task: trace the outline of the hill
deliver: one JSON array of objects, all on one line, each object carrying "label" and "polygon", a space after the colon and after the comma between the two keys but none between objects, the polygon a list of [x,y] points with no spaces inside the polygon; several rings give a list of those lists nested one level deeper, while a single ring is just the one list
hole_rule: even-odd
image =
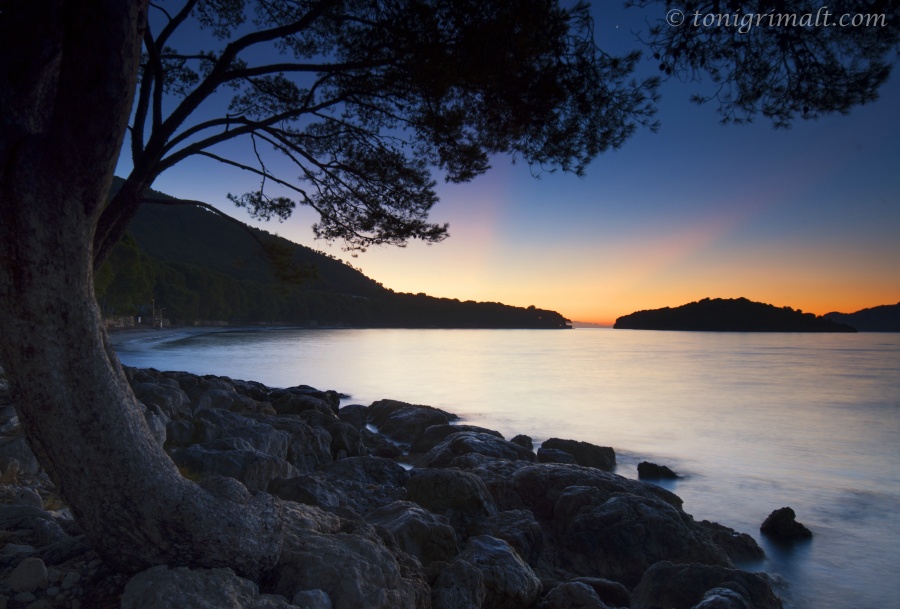
[{"label": "hill", "polygon": [[892,305],[885,305],[868,308],[849,314],[836,312],[828,313],[822,316],[835,322],[849,325],[862,332],[900,332],[900,303]]},{"label": "hill", "polygon": [[672,308],[639,311],[617,319],[614,328],[623,329],[750,332],[857,332],[854,328],[820,317],[787,307],[779,308],[769,304],[754,302],[745,298],[731,299],[706,299]]},{"label": "hill", "polygon": [[[95,280],[98,299],[107,314],[151,314],[151,308],[165,309],[164,316],[178,323],[219,320],[231,323],[272,323],[366,327],[518,328],[569,328],[568,320],[556,312],[531,307],[527,308],[393,292],[344,262],[333,257],[164,194],[153,191],[130,224],[126,236],[115,249]],[[286,275],[302,276],[303,281],[285,280]]]}]

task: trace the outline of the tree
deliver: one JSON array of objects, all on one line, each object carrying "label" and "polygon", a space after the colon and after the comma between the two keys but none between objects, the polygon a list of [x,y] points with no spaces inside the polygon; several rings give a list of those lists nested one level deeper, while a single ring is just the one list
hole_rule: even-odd
[{"label": "tree", "polygon": [[[278,561],[283,523],[281,504],[264,493],[243,501],[226,500],[183,478],[151,436],[105,332],[93,293],[92,274],[122,234],[156,175],[190,156],[202,155],[259,175],[261,187],[234,200],[260,216],[287,216],[297,202],[314,207],[321,215],[316,234],[346,241],[349,247],[445,238],[446,228],[426,221],[435,199],[432,167],[451,181],[466,181],[487,170],[490,154],[509,153],[541,169],[556,167],[580,173],[599,152],[621,145],[639,124],[651,124],[656,80],[631,80],[638,53],[613,58],[596,47],[587,5],[562,8],[551,0],[463,0],[451,3],[426,0],[184,0],[174,8],[155,3],[148,23],[148,0],[36,0],[0,4],[0,217],[0,353],[28,440],[97,551],[120,568],[134,570],[160,563],[229,567],[253,577]],[[177,30],[198,23],[222,43],[217,51],[182,53],[168,46]],[[133,169],[122,188],[108,201],[113,171],[127,133]],[[300,176],[296,181],[273,174],[264,160],[264,146],[283,154]],[[248,141],[255,163],[226,155],[217,146],[240,137]],[[212,117],[204,110],[219,90],[234,89],[228,111]],[[294,191],[296,200],[265,193],[271,182]],[[263,47],[281,52],[274,61],[256,63]]]}]

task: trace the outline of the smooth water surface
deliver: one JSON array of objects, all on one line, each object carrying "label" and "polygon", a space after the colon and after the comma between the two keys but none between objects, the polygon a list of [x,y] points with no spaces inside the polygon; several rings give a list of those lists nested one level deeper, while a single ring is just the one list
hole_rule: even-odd
[{"label": "smooth water surface", "polygon": [[[634,478],[639,460],[664,463],[686,477],[666,486],[685,499],[685,509],[696,518],[716,521],[755,536],[769,555],[765,562],[744,567],[768,572],[784,581],[779,590],[789,607],[879,609],[900,605],[900,334],[767,334],[667,332],[611,330],[410,330],[288,329],[189,333],[162,338],[117,336],[119,357],[127,365],[223,375],[279,386],[304,384],[351,394],[350,404],[390,398],[440,407],[460,415],[466,422],[496,429],[508,437],[524,432],[538,442],[553,436],[583,440],[616,448],[620,474]],[[758,526],[771,511],[789,505],[813,532],[813,541],[779,548],[759,537]]]}]

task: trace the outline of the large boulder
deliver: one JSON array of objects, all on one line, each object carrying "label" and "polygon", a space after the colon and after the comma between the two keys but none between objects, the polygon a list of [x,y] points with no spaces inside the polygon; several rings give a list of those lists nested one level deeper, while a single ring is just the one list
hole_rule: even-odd
[{"label": "large boulder", "polygon": [[[676,609],[690,609],[700,606],[709,609],[716,607],[723,609],[745,609],[732,597],[739,596],[749,609],[782,609],[782,603],[772,590],[768,580],[764,575],[727,568],[700,564],[675,564],[665,560],[650,567],[632,592],[632,609],[654,609],[661,607]],[[713,604],[714,599],[717,603],[727,601],[733,604]],[[730,590],[730,594],[721,593],[722,589]],[[718,589],[709,596],[707,594]],[[717,596],[725,598],[713,599]]]},{"label": "large boulder", "polygon": [[406,486],[408,499],[437,514],[445,516],[455,528],[465,536],[470,527],[482,519],[497,514],[497,509],[492,497],[480,478],[470,473],[452,469],[417,469],[412,471]]},{"label": "large boulder", "polygon": [[436,561],[450,561],[458,552],[457,541],[455,531],[445,518],[422,508],[417,504],[406,501],[397,501],[378,509],[367,515],[366,520],[371,524],[381,526],[391,533],[400,549],[417,558],[425,567]]},{"label": "large boulder", "polygon": [[393,400],[379,400],[370,406],[368,412],[369,421],[378,427],[379,432],[395,440],[409,444],[415,441],[429,426],[447,424],[457,416],[447,412],[430,406],[415,405]]},{"label": "large boulder", "polygon": [[576,582],[567,582],[554,587],[538,604],[536,609],[611,609],[598,595],[594,589],[584,583]]},{"label": "large boulder", "polygon": [[[287,461],[270,456],[254,449],[239,439],[233,438],[229,440],[224,439],[217,441],[216,448],[199,445],[193,445],[186,448],[177,448],[171,451],[171,458],[187,476],[200,479],[208,476],[219,475],[233,478],[243,483],[250,491],[266,490],[270,481],[276,478],[291,478],[298,473]],[[235,444],[233,448],[224,447],[225,442]]]},{"label": "large boulder", "polygon": [[363,443],[359,430],[350,424],[343,422],[334,414],[324,414],[317,410],[307,410],[297,415],[314,428],[321,428],[327,431],[331,439],[330,448],[332,456],[335,460],[365,455],[367,451]]},{"label": "large boulder", "polygon": [[431,587],[431,609],[481,609],[484,604],[486,594],[484,582],[484,576],[479,568],[465,560],[457,559],[439,571],[438,575]]},{"label": "large boulder", "polygon": [[508,510],[481,519],[472,528],[472,535],[488,535],[506,541],[517,553],[521,557],[532,566],[536,563],[543,548],[543,529],[534,517],[533,513],[527,510]]},{"label": "large boulder", "polygon": [[482,609],[521,609],[529,606],[537,600],[542,589],[540,581],[530,568],[506,542],[489,536],[482,535],[469,538],[465,550],[459,554],[458,560],[468,562],[480,570],[484,579],[485,598]]},{"label": "large boulder", "polygon": [[812,532],[802,524],[796,521],[796,515],[793,509],[789,507],[784,507],[772,512],[761,525],[760,531],[767,536],[779,541],[784,541],[788,542],[797,540],[808,539],[812,537]]},{"label": "large boulder", "polygon": [[424,458],[424,463],[427,467],[440,468],[450,466],[457,457],[474,453],[494,458],[514,461],[519,460],[535,462],[536,458],[534,453],[522,447],[491,434],[476,432],[458,432],[448,436],[429,451]]},{"label": "large boulder", "polygon": [[733,566],[728,557],[693,520],[689,515],[662,500],[634,495],[618,495],[606,499],[600,490],[592,487],[570,487],[558,498],[555,510],[559,546],[565,565],[573,572],[585,575],[594,575],[618,581],[627,586],[634,586],[649,567],[655,563],[664,560],[680,563],[696,562],[712,565]]},{"label": "large boulder", "polygon": [[307,473],[320,469],[332,462],[332,436],[326,429],[312,426],[298,416],[276,416],[248,415],[251,419],[288,433],[290,437],[286,459],[290,463],[300,472]]},{"label": "large boulder", "polygon": [[270,481],[266,491],[285,500],[316,506],[325,509],[333,509],[338,507],[344,502],[340,492],[327,482],[309,474],[304,474],[291,478],[277,478]]},{"label": "large boulder", "polygon": [[430,426],[419,435],[412,444],[409,450],[412,453],[426,453],[448,436],[455,433],[464,432],[470,432],[485,433],[503,439],[503,435],[496,431],[481,427],[470,425],[439,424]]},{"label": "large boulder", "polygon": [[640,479],[659,480],[668,480],[677,479],[678,475],[671,469],[667,466],[653,463],[646,461],[641,461],[637,467],[638,475]]},{"label": "large boulder", "polygon": [[763,560],[766,554],[753,537],[745,533],[741,533],[718,523],[704,520],[698,523],[710,536],[715,544],[724,550],[731,560],[737,563],[743,563]]},{"label": "large boulder", "polygon": [[346,458],[331,464],[325,469],[326,478],[333,479],[346,480],[376,485],[405,486],[410,476],[409,472],[395,462],[381,457],[366,456]]},{"label": "large boulder", "polygon": [[568,453],[573,456],[578,465],[600,469],[606,471],[614,471],[616,464],[615,452],[612,448],[595,445],[587,442],[566,439],[550,438],[542,443],[541,448],[559,450]]},{"label": "large boulder", "polygon": [[368,416],[368,407],[360,404],[352,404],[339,408],[338,415],[340,420],[351,425],[356,429],[361,430],[366,427]]}]

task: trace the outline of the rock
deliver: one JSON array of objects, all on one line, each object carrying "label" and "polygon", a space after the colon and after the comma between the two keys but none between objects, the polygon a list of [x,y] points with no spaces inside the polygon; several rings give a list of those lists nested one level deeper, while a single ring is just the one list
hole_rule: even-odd
[{"label": "rock", "polygon": [[227,450],[210,449],[200,445],[194,445],[186,448],[174,449],[171,453],[172,460],[188,474],[201,478],[214,475],[228,476],[242,482],[250,491],[265,490],[270,481],[276,478],[291,478],[297,473],[289,463],[250,448]]},{"label": "rock", "polygon": [[311,426],[321,428],[327,431],[331,438],[330,447],[332,458],[338,460],[348,457],[362,456],[366,454],[366,449],[362,441],[360,432],[354,426],[339,420],[336,415],[327,415],[315,410],[307,410],[298,415]]},{"label": "rock", "polygon": [[569,581],[576,582],[585,584],[589,586],[595,591],[602,601],[611,607],[631,607],[631,595],[627,588],[620,583],[601,578],[593,577],[577,577]]},{"label": "rock", "polygon": [[352,404],[340,408],[338,412],[338,416],[341,421],[351,425],[359,431],[366,427],[368,416],[368,407],[360,404]]},{"label": "rock", "polygon": [[154,412],[154,408],[160,410],[169,420],[181,414],[188,414],[191,401],[190,397],[175,382],[171,384],[163,383],[157,380],[150,382],[131,383],[132,389],[137,399],[145,405],[150,412]]},{"label": "rock", "polygon": [[542,447],[537,450],[537,462],[545,463],[577,464],[575,457],[571,454],[562,450],[556,449]]},{"label": "rock", "polygon": [[271,480],[266,491],[286,500],[317,506],[325,509],[336,508],[343,503],[341,494],[329,484],[311,475],[301,475],[289,479],[279,478]]},{"label": "rock", "polygon": [[655,464],[647,461],[641,461],[637,467],[638,475],[640,479],[677,479],[679,476],[667,466]]},{"label": "rock", "polygon": [[486,593],[484,583],[484,577],[480,569],[468,561],[457,558],[439,573],[431,588],[431,595],[432,609],[481,609],[484,605]]},{"label": "rock", "polygon": [[41,469],[36,457],[21,432],[14,435],[8,436],[0,436],[0,460],[7,459],[7,463],[11,463],[13,459],[18,462],[17,475],[36,475]]},{"label": "rock", "polygon": [[796,516],[794,511],[789,507],[783,507],[772,512],[761,525],[760,530],[763,534],[780,541],[793,541],[803,539],[808,539],[812,537],[812,532],[802,524],[796,521]]},{"label": "rock", "polygon": [[555,587],[537,604],[537,609],[610,609],[597,594],[594,589],[586,584],[578,582],[566,582]]},{"label": "rock", "polygon": [[397,501],[378,509],[367,515],[366,522],[383,527],[391,533],[400,549],[417,558],[425,566],[436,561],[449,561],[458,554],[458,550],[455,531],[444,517],[434,514],[411,502],[405,501]]},{"label": "rock", "polygon": [[465,534],[469,528],[482,518],[492,516],[498,512],[492,497],[480,478],[473,474],[457,470],[425,469],[414,469],[406,485],[408,499],[437,514],[445,516],[457,531]]},{"label": "rock", "polygon": [[372,456],[394,459],[403,455],[404,450],[380,434],[370,431],[369,429],[363,428],[360,432],[362,441],[368,452]]},{"label": "rock", "polygon": [[574,457],[577,464],[587,467],[592,467],[606,471],[614,471],[616,463],[615,451],[611,448],[599,446],[585,442],[573,440],[550,438],[542,443],[542,448],[560,450],[569,453]]},{"label": "rock", "polygon": [[452,434],[466,431],[470,432],[485,433],[503,439],[503,435],[496,431],[481,427],[468,425],[439,424],[441,425],[433,425],[425,429],[415,440],[409,450],[412,453],[426,453],[448,436]]},{"label": "rock", "polygon": [[286,415],[299,414],[308,410],[314,410],[326,415],[332,416],[336,414],[330,404],[323,400],[307,394],[282,393],[270,402],[278,415]]},{"label": "rock", "polygon": [[485,599],[483,605],[484,609],[521,609],[529,606],[538,599],[541,589],[541,583],[530,568],[506,542],[489,536],[475,536],[470,538],[464,551],[459,555],[458,559],[470,563],[480,570],[484,579]]},{"label": "rock", "polygon": [[325,474],[327,478],[353,481],[378,485],[405,486],[410,474],[400,465],[388,459],[377,457],[366,456],[364,457],[353,457],[334,462],[325,469]]},{"label": "rock", "polygon": [[446,424],[458,417],[435,407],[410,404],[393,400],[381,400],[372,404],[369,408],[369,421],[378,427],[379,432],[395,440],[409,444],[415,441],[429,426]]},{"label": "rock", "polygon": [[[676,565],[664,560],[650,567],[632,592],[632,609],[654,609],[660,607],[676,609],[691,609],[703,602],[707,593],[715,589],[727,589],[744,599],[747,606],[753,609],[782,609],[781,601],[774,593],[765,575],[716,566],[697,564],[686,564]],[[735,609],[741,605],[724,605],[730,609]],[[711,609],[716,605],[709,605],[703,609]]]},{"label": "rock", "polygon": [[472,535],[489,535],[507,542],[529,565],[534,565],[543,548],[543,530],[531,512],[527,510],[508,510],[482,519],[472,527]]},{"label": "rock", "polygon": [[332,462],[332,436],[326,429],[312,426],[297,416],[276,416],[248,415],[253,419],[277,429],[288,433],[290,437],[286,458],[300,473],[308,473],[318,470]]},{"label": "rock", "polygon": [[533,451],[533,442],[532,438],[526,435],[520,434],[510,439],[511,442],[520,446],[530,451]]},{"label": "rock", "polygon": [[534,453],[518,445],[489,434],[477,432],[458,432],[447,437],[428,452],[424,458],[424,462],[427,467],[441,468],[450,466],[455,458],[472,453],[513,461],[518,460],[535,461],[536,457]]},{"label": "rock", "polygon": [[43,508],[43,501],[39,493],[34,489],[26,487],[18,487],[12,499],[12,503],[18,505],[27,505],[39,508]]},{"label": "rock", "polygon": [[754,609],[748,605],[745,598],[736,592],[727,588],[714,588],[705,594],[703,600],[691,609]]},{"label": "rock", "polygon": [[697,524],[704,527],[716,545],[723,549],[733,562],[748,562],[761,560],[765,558],[765,554],[754,538],[745,533],[740,533],[728,527],[717,523],[703,520]]},{"label": "rock", "polygon": [[33,592],[37,590],[46,588],[49,584],[47,568],[43,560],[35,557],[29,557],[20,562],[12,571],[5,583],[13,590],[17,592]]},{"label": "rock", "polygon": [[605,499],[601,490],[591,487],[570,487],[560,495],[554,510],[558,534],[559,550],[567,567],[575,573],[598,576],[618,581],[629,587],[637,584],[645,570],[658,561],[667,560],[680,563],[694,562],[731,567],[732,563],[724,553],[687,514],[661,500],[633,495],[620,495]]},{"label": "rock", "polygon": [[207,569],[169,568],[163,564],[139,573],[128,581],[121,598],[121,609],[293,609],[285,598],[268,595],[260,597],[256,583],[235,575],[229,568]]},{"label": "rock", "polygon": [[300,591],[295,594],[292,600],[292,604],[303,609],[333,609],[333,605],[331,600],[327,593],[319,589],[312,590]]}]

